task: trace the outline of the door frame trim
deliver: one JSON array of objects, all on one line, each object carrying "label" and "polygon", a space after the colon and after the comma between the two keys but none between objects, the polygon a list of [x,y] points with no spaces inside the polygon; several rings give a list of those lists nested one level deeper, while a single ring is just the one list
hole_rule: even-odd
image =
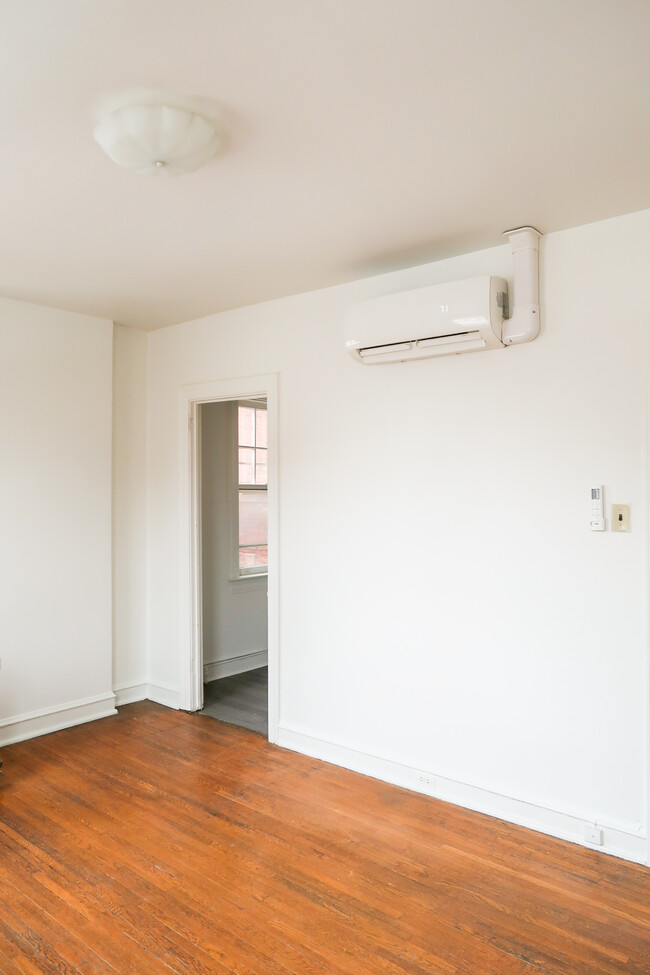
[{"label": "door frame trim", "polygon": [[257,376],[220,380],[180,387],[179,428],[181,564],[180,579],[181,594],[180,609],[180,708],[189,711],[199,711],[203,704],[203,654],[202,649],[201,494],[200,406],[206,403],[231,401],[265,396],[267,401],[269,450],[268,461],[268,672],[269,742],[278,742],[280,705],[279,692],[280,681],[279,602],[278,460],[278,378],[275,373]]}]

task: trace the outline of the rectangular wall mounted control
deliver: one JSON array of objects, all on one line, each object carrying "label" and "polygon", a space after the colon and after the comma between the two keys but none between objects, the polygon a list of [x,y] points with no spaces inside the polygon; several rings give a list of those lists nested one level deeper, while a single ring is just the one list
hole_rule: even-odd
[{"label": "rectangular wall mounted control", "polygon": [[615,532],[630,532],[630,506],[621,504],[613,504],[611,516],[611,530]]},{"label": "rectangular wall mounted control", "polygon": [[604,504],[604,496],[603,485],[591,487],[590,501],[591,505],[590,529],[593,531],[605,531]]},{"label": "rectangular wall mounted control", "polygon": [[603,846],[603,830],[595,824],[594,825],[588,824],[584,824],[584,839],[586,843],[595,846]]}]

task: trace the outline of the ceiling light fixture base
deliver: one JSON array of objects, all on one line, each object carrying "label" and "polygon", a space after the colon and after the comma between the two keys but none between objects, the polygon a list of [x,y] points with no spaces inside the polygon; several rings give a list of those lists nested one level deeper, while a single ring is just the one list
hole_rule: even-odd
[{"label": "ceiling light fixture base", "polygon": [[196,171],[217,153],[223,145],[223,138],[214,121],[186,107],[166,104],[127,104],[103,116],[92,134],[106,154],[117,164],[141,175],[155,175],[176,176]]}]

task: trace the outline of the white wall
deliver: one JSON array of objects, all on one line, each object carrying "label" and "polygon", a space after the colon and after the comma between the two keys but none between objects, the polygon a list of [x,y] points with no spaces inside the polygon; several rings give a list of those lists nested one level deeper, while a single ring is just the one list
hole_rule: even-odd
[{"label": "white wall", "polygon": [[117,325],[114,330],[113,475],[113,685],[119,704],[147,696],[146,549],[146,377],[147,333]]},{"label": "white wall", "polygon": [[233,579],[233,546],[237,544],[237,520],[233,517],[237,508],[236,442],[237,402],[205,403],[201,408],[202,528],[203,658],[205,679],[210,680],[263,666],[266,662],[268,646],[267,625],[267,576]]},{"label": "white wall", "polygon": [[[152,680],[173,689],[179,688],[180,565],[179,485],[186,473],[179,451],[179,386],[191,383],[274,372],[279,373],[280,742],[579,840],[583,822],[603,826],[606,849],[636,858],[644,858],[648,754],[646,337],[650,305],[650,211],[547,236],[542,242],[542,333],[536,342],[520,348],[373,368],[356,365],[342,349],[344,307],[353,300],[424,284],[488,272],[511,278],[511,257],[507,246],[353,284],[228,312],[149,334],[148,371],[148,604]],[[587,528],[589,487],[603,482],[608,501],[632,504],[632,534],[593,534]]]},{"label": "white wall", "polygon": [[0,299],[0,446],[2,473],[0,477],[0,744],[114,712],[111,685],[111,474],[112,322],[5,299]]}]

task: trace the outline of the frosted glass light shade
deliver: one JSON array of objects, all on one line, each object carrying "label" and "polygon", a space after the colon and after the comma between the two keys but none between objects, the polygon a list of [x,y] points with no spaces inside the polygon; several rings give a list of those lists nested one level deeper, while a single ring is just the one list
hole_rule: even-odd
[{"label": "frosted glass light shade", "polygon": [[114,111],[102,118],[93,133],[95,139],[110,158],[119,165],[144,175],[167,175],[174,176],[195,171],[216,154],[223,141],[213,122],[187,109],[165,105],[152,104],[127,106]]}]

